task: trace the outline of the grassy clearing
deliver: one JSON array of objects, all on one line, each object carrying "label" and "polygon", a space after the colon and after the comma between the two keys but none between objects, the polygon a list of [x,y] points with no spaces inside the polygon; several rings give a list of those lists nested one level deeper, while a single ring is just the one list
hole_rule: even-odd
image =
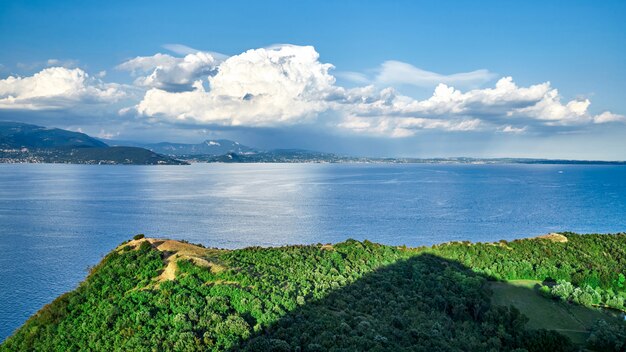
[{"label": "grassy clearing", "polygon": [[175,280],[178,269],[178,260],[190,260],[197,266],[208,268],[214,273],[218,273],[226,269],[218,258],[221,253],[227,252],[225,250],[204,248],[196,245],[180,241],[165,239],[146,238],[142,237],[130,241],[118,247],[117,252],[122,251],[124,247],[129,246],[137,250],[143,242],[148,242],[154,248],[163,253],[165,267],[158,277],[156,278],[157,284],[166,281]]},{"label": "grassy clearing", "polygon": [[497,305],[513,305],[529,318],[528,328],[537,329],[547,329],[557,331],[567,336],[574,342],[578,344],[583,344],[589,335],[589,330],[595,321],[602,319],[608,320],[613,318],[598,309],[592,309],[543,297],[535,290],[541,282],[532,280],[514,280],[506,282],[493,282],[489,284],[493,291],[492,302]]}]

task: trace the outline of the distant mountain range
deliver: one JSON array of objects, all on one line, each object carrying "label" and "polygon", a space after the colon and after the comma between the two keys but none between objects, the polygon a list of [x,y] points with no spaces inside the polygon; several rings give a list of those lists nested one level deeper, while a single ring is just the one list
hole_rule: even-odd
[{"label": "distant mountain range", "polygon": [[97,139],[82,133],[15,122],[0,122],[0,163],[66,163],[89,164],[161,164],[178,165],[193,162],[248,163],[416,163],[439,164],[599,164],[626,165],[625,161],[561,160],[518,158],[470,158],[466,157],[446,158],[385,158],[342,156],[337,154],[298,149],[285,149],[263,150],[243,145],[237,142],[225,139],[209,140],[196,144],[174,143],[167,142],[155,143]]},{"label": "distant mountain range", "polygon": [[141,147],[153,151],[153,152],[176,157],[183,156],[214,156],[225,155],[230,153],[241,154],[254,154],[260,152],[257,149],[243,145],[234,141],[223,139],[217,140],[207,140],[201,143],[195,144],[173,143],[168,142],[152,143],[124,142],[112,140],[103,140],[110,145],[131,146]]},{"label": "distant mountain range", "polygon": [[114,164],[179,165],[188,163],[170,157],[159,154],[144,148],[128,146],[111,147],[101,141],[83,133],[22,123],[0,121],[0,163],[61,163],[84,164]]}]

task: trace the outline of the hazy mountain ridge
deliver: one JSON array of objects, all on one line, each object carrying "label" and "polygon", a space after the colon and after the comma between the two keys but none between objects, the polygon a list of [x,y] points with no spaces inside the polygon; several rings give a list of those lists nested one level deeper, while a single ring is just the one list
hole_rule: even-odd
[{"label": "hazy mountain ridge", "polygon": [[[179,157],[180,156],[210,155],[214,156],[223,155],[230,153],[243,154],[250,154],[259,152],[257,149],[243,145],[235,141],[224,139],[220,139],[216,140],[206,140],[200,143],[194,144],[165,142],[153,143],[135,143],[135,146],[143,147],[154,152],[166,155]],[[118,144],[114,141],[110,141],[111,144]]]}]

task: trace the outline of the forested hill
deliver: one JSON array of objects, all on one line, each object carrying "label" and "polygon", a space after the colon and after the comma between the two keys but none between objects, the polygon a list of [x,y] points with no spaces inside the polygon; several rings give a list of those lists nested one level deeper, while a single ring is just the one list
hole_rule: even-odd
[{"label": "forested hill", "polygon": [[[48,351],[92,350],[175,351],[515,351],[573,351],[585,348],[598,351],[623,351],[626,347],[626,327],[623,321],[626,263],[626,235],[579,235],[567,233],[538,238],[495,243],[451,243],[425,248],[404,248],[351,240],[336,244],[230,250],[210,249],[178,241],[150,239],[139,236],[108,254],[77,289],[60,297],[32,317],[0,346],[3,351],[29,350]],[[570,319],[576,327],[566,325]]]}]

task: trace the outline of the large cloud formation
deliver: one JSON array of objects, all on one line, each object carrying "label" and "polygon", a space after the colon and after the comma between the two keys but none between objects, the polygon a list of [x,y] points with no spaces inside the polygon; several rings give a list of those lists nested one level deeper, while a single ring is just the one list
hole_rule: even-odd
[{"label": "large cloud formation", "polygon": [[0,109],[15,109],[36,110],[69,108],[77,105],[109,103],[114,102],[125,96],[125,92],[116,84],[106,84],[99,80],[91,77],[81,69],[77,68],[71,69],[60,67],[49,67],[31,76],[23,77],[13,76],[0,80]]},{"label": "large cloud formation", "polygon": [[[181,92],[164,89],[157,85],[148,90],[136,108],[137,114],[174,121],[231,126],[276,126],[313,122],[322,112],[335,118],[323,120],[329,127],[367,134],[400,137],[413,135],[417,130],[432,129],[463,131],[486,129],[508,133],[523,133],[531,126],[566,126],[623,121],[623,116],[607,112],[597,115],[589,114],[589,100],[573,100],[562,104],[558,91],[547,82],[526,87],[518,87],[510,76],[499,79],[493,88],[473,89],[464,92],[447,84],[451,82],[482,82],[493,75],[483,70],[458,75],[442,76],[397,62],[386,62],[377,80],[390,83],[402,81],[416,85],[440,81],[430,98],[421,101],[402,95],[392,88],[379,89],[377,84],[349,89],[335,85],[335,79],[329,72],[334,66],[319,62],[319,54],[310,46],[282,45],[251,50],[228,58],[212,67],[205,80],[199,79],[194,82],[190,91]],[[154,64],[149,68],[154,70],[151,76],[173,65]],[[150,58],[137,58],[121,65],[127,68],[133,63]],[[195,77],[194,70],[189,69],[187,77]]]},{"label": "large cloud formation", "polygon": [[193,84],[194,90],[186,92],[173,92],[158,88],[153,88],[147,91],[144,98],[137,106],[138,114],[149,116],[159,116],[169,119],[234,126],[273,126],[281,124],[294,124],[313,117],[317,114],[329,108],[330,95],[336,90],[334,77],[328,73],[332,66],[318,62],[319,55],[312,47],[280,46],[281,47],[254,49],[229,58],[220,64],[215,74],[208,77],[209,90],[205,89],[200,79]]},{"label": "large cloud formation", "polygon": [[[373,81],[363,74],[351,73],[363,86],[347,88],[338,85],[331,72],[334,66],[321,62],[318,52],[311,46],[277,45],[248,51],[229,57],[214,53],[176,47],[181,57],[164,54],[136,57],[116,66],[120,70],[129,71],[134,78],[134,86],[142,93],[134,105],[120,110],[124,114],[134,114],[152,121],[218,126],[271,127],[301,125],[349,133],[394,137],[411,136],[422,130],[463,131],[488,131],[517,134],[535,130],[578,128],[585,125],[624,122],[625,116],[606,111],[596,115],[589,111],[590,101],[586,99],[563,100],[558,91],[548,82],[522,87],[518,86],[511,77],[500,78],[493,87],[477,88],[493,78],[493,74],[484,70],[442,76],[395,60],[384,62]],[[0,108],[27,109],[61,108],[87,104],[113,102],[128,94],[125,86],[107,83],[89,76],[80,69],[52,67],[28,77],[10,77],[0,81]],[[393,85],[432,86],[434,90],[431,96],[420,100],[399,93]],[[475,87],[463,90],[457,87]]]}]

